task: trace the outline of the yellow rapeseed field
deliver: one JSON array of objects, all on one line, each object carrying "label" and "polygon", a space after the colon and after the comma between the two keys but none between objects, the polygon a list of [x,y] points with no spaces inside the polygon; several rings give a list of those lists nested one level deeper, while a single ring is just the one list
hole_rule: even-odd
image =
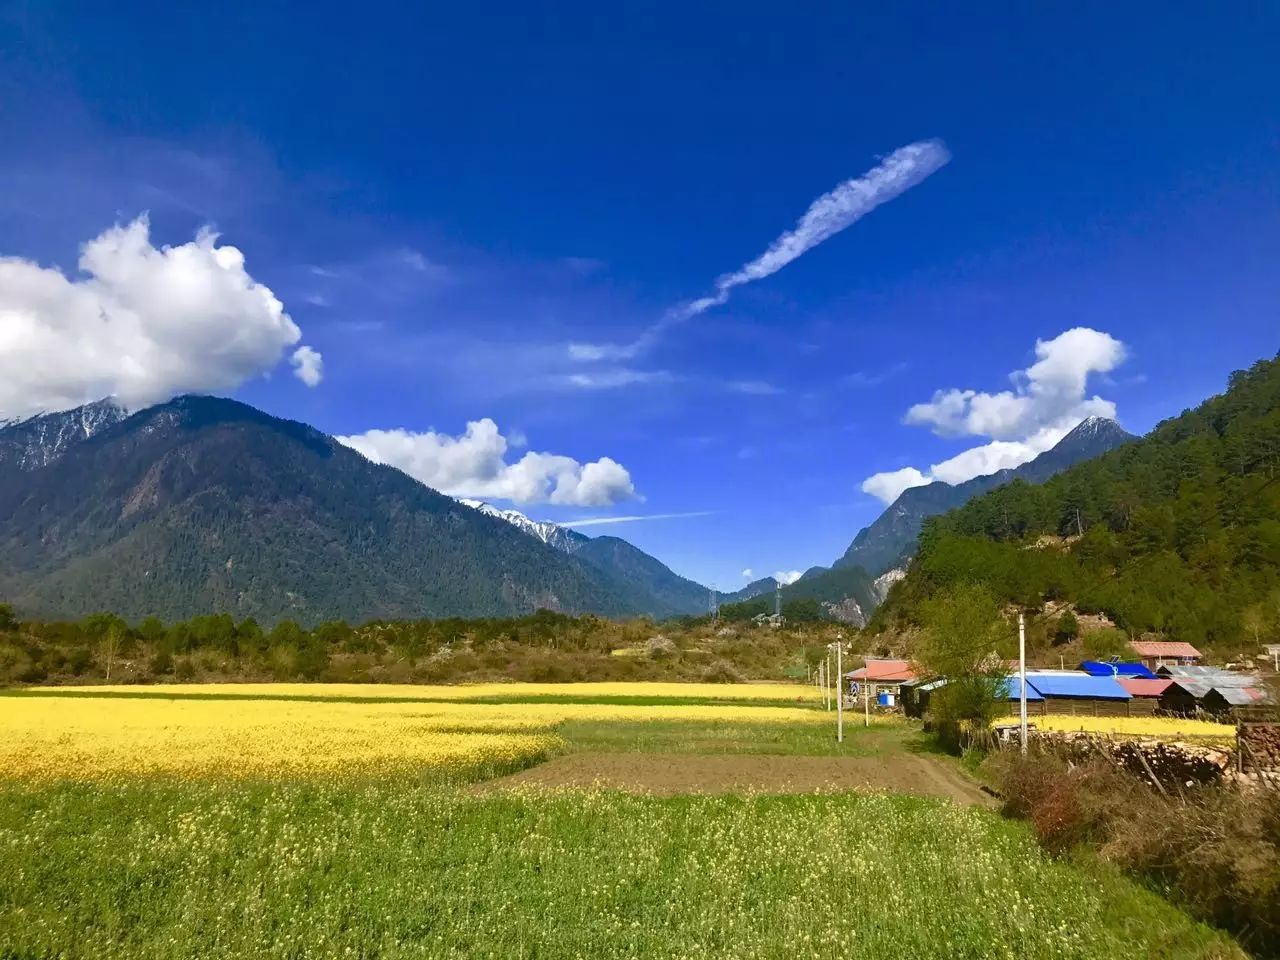
[{"label": "yellow rapeseed field", "polygon": [[444,685],[405,684],[287,683],[169,684],[145,687],[113,685],[58,687],[59,691],[72,692],[151,694],[165,696],[209,695],[314,698],[320,697],[372,699],[471,700],[500,697],[597,699],[604,698],[699,699],[731,701],[784,700],[811,702],[821,698],[820,690],[806,684],[776,683],[754,683],[732,684],[663,682],[585,682],[581,683],[487,683]]},{"label": "yellow rapeseed field", "polygon": [[275,689],[257,685],[260,699],[226,699],[88,696],[43,693],[0,697],[0,777],[34,780],[61,779],[109,780],[151,775],[223,779],[321,777],[325,780],[416,773],[436,779],[513,770],[536,762],[562,746],[554,727],[568,720],[704,720],[822,723],[825,715],[811,709],[742,704],[712,705],[659,705],[578,703],[356,702],[274,698]]},{"label": "yellow rapeseed field", "polygon": [[1034,725],[1040,729],[1054,731],[1081,731],[1139,737],[1153,737],[1165,739],[1186,738],[1202,738],[1229,739],[1235,737],[1235,726],[1202,720],[1159,717],[1093,717],[1049,715],[1033,717]]}]

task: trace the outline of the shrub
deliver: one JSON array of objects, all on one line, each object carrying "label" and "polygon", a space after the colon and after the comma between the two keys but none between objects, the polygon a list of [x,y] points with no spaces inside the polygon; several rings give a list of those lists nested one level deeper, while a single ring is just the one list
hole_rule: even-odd
[{"label": "shrub", "polygon": [[150,662],[150,669],[153,674],[159,676],[165,675],[173,672],[175,667],[173,655],[167,650],[161,649],[155,653]]},{"label": "shrub", "polygon": [[194,664],[190,657],[182,657],[177,660],[175,666],[175,678],[179,681],[185,682],[193,679],[196,673]]},{"label": "shrub", "polygon": [[1000,784],[1006,815],[1028,820],[1042,846],[1059,854],[1086,843],[1094,847],[1104,858],[1133,873],[1153,879],[1194,915],[1233,932],[1251,949],[1268,956],[1280,951],[1280,799],[1274,791],[1243,792],[1228,786],[1198,787],[1178,797],[1164,797],[1135,777],[1100,757],[1074,767],[1050,753],[1033,750],[1025,759],[1008,750],[990,757],[985,766]]},{"label": "shrub", "polygon": [[744,682],[744,676],[734,665],[725,660],[716,660],[701,672],[700,678],[701,682],[716,683],[737,683]]},{"label": "shrub", "polygon": [[678,652],[676,644],[666,636],[657,635],[650,638],[646,643],[646,655],[652,659],[668,659],[675,656]]}]

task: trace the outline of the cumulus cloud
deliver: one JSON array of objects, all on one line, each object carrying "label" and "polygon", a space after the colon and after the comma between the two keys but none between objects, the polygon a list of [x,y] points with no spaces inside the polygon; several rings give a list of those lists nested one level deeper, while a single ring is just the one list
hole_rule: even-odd
[{"label": "cumulus cloud", "polygon": [[911,406],[904,419],[906,424],[929,426],[936,435],[947,437],[982,436],[990,441],[966,450],[923,471],[913,467],[872,475],[863,482],[861,489],[889,504],[908,488],[939,480],[952,484],[1020,465],[1051,448],[1086,417],[1116,418],[1116,404],[1097,395],[1088,396],[1089,377],[1114,371],[1127,357],[1124,343],[1104,332],[1079,326],[1035,345],[1036,363],[1011,375],[1013,389],[992,393],[968,389],[938,390],[930,401]]},{"label": "cumulus cloud", "polygon": [[931,482],[930,477],[912,466],[895,471],[878,473],[866,479],[861,486],[862,490],[887,503],[891,503],[903,492],[909,488],[923,485]]},{"label": "cumulus cloud", "polygon": [[323,378],[323,357],[319,352],[308,346],[302,345],[291,356],[290,361],[294,368],[294,375],[309,387],[316,387]]},{"label": "cumulus cloud", "polygon": [[505,457],[511,444],[491,418],[468,422],[465,433],[456,437],[434,431],[413,432],[402,429],[372,430],[362,434],[336,438],[376,462],[394,466],[434,489],[451,496],[509,500],[516,503],[545,503],[579,506],[607,506],[639,498],[627,469],[607,456],[584,464],[566,456],[531,451],[512,463]]},{"label": "cumulus cloud", "polygon": [[745,579],[751,579],[754,575],[754,571],[750,568],[746,568],[742,571],[741,576]]},{"label": "cumulus cloud", "polygon": [[804,571],[796,570],[789,571],[777,571],[772,575],[775,580],[784,586],[790,585],[799,580]]},{"label": "cumulus cloud", "polygon": [[302,334],[271,290],[248,275],[243,254],[233,246],[219,245],[216,233],[203,229],[193,241],[174,247],[154,247],[145,214],[127,225],[116,225],[82,246],[78,277],[19,258],[0,258],[0,417],[13,417],[69,408],[113,394],[127,408],[144,406],[186,392],[230,391],[251,377],[272,369]]},{"label": "cumulus cloud", "polygon": [[814,201],[793,228],[779,236],[764,253],[740,268],[717,279],[713,293],[674,307],[633,342],[624,344],[600,344],[574,343],[568,346],[570,357],[581,361],[615,360],[632,358],[649,349],[668,328],[687,321],[712,308],[726,303],[735,288],[771,276],[821,243],[851,226],[876,208],[915,186],[949,162],[950,153],[941,141],[936,139],[916,142],[897,149],[878,165],[860,176],[845,181]]}]

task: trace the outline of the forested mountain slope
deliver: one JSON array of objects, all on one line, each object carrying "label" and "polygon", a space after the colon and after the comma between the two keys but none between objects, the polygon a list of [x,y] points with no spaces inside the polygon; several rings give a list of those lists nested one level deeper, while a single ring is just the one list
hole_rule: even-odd
[{"label": "forested mountain slope", "polygon": [[1200,645],[1228,649],[1280,633],[1280,356],[1232,375],[1226,392],[1160,425],[1144,439],[1068,469],[1039,486],[1015,481],[926,524],[915,563],[875,617],[876,628],[913,621],[920,601],[944,584],[965,580],[987,583],[1002,599],[1035,608],[1048,599],[1072,600],[1081,611],[1103,613],[1132,634],[1155,631]]},{"label": "forested mountain slope", "polygon": [[843,556],[835,562],[834,567],[860,566],[874,577],[902,564],[914,552],[919,534],[926,519],[958,507],[988,491],[1016,480],[1039,483],[1072,465],[1100,455],[1136,439],[1113,420],[1089,416],[1052,448],[1019,467],[1002,470],[953,485],[939,481],[907,489],[871,524],[860,531]]},{"label": "forested mountain slope", "polygon": [[239,402],[205,397],[182,397],[89,432],[32,469],[35,459],[0,463],[0,594],[25,614],[67,618],[107,609],[133,620],[153,614],[171,620],[220,611],[269,623],[285,617],[308,623],[342,618],[354,622],[383,618],[519,615],[540,608],[623,616],[650,612],[648,596],[604,576],[598,569],[422,485],[398,470],[378,465],[306,425],[277,419]]}]

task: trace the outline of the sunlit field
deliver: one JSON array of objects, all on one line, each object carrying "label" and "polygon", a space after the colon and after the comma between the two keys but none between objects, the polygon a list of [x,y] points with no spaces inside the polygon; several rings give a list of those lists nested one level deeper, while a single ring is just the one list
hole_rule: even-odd
[{"label": "sunlit field", "polygon": [[584,682],[580,683],[485,683],[452,685],[275,683],[177,684],[153,686],[119,686],[105,685],[49,688],[52,693],[119,694],[163,696],[232,696],[312,699],[316,698],[457,701],[516,698],[521,700],[544,699],[578,699],[594,702],[605,702],[620,698],[630,700],[784,701],[812,703],[821,699],[820,691],[808,684],[768,683]]},{"label": "sunlit field", "polygon": [[1159,717],[1093,717],[1050,715],[1034,717],[1032,721],[1038,729],[1053,731],[1079,731],[1108,734],[1130,737],[1149,737],[1165,739],[1182,739],[1201,738],[1221,740],[1233,740],[1236,731],[1233,725],[1203,720]]},{"label": "sunlit field", "polygon": [[542,702],[482,704],[463,702],[360,702],[281,699],[230,699],[81,696],[69,694],[0,696],[0,775],[21,779],[110,779],[157,775],[227,779],[315,776],[351,778],[413,774],[429,779],[452,779],[481,772],[491,775],[537,762],[562,746],[555,729],[568,721],[625,723],[664,722],[746,723],[794,727],[829,723],[828,715],[815,709],[744,705],[645,705]]},{"label": "sunlit field", "polygon": [[1044,857],[1023,825],[1002,820],[989,810],[905,795],[853,793],[655,797],[597,790],[495,789],[474,784],[571,750],[653,751],[677,765],[684,751],[894,759],[914,735],[904,723],[848,724],[845,744],[834,743],[832,719],[806,688],[793,688],[809,702],[780,707],[776,696],[715,686],[716,703],[665,684],[601,684],[598,703],[559,700],[561,686],[501,687],[504,699],[441,697],[362,700],[310,685],[185,688],[180,696],[136,696],[137,688],[14,692],[0,701],[0,956],[80,958],[610,958],[614,957],[985,958],[1233,957],[1236,947],[1154,895],[1100,866],[1085,868]]}]

